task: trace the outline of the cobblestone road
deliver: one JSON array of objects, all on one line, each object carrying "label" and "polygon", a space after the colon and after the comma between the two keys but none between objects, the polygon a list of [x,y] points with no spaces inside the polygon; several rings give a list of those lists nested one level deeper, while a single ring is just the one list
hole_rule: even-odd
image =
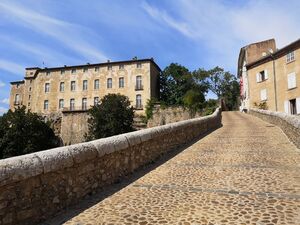
[{"label": "cobblestone road", "polygon": [[69,225],[104,224],[137,224],[141,225],[150,224],[208,224],[212,225],[231,224],[300,224],[300,152],[287,138],[280,129],[257,118],[236,112],[223,112],[223,127],[195,143],[171,159],[121,190],[82,212],[65,223]]}]

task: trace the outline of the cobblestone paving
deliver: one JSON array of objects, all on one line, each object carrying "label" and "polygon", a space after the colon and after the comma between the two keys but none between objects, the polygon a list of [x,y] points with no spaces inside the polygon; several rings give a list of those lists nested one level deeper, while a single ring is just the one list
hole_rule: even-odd
[{"label": "cobblestone paving", "polygon": [[82,212],[65,223],[69,225],[102,224],[136,224],[140,225],[153,224],[204,224],[210,225],[233,224],[280,224],[300,224],[300,152],[287,138],[280,129],[251,116],[235,112],[223,112],[223,127],[215,131],[192,145],[173,158],[121,190]]}]

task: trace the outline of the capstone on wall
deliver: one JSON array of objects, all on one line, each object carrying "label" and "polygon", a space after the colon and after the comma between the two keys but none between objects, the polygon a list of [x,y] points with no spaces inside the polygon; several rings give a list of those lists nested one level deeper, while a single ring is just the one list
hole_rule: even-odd
[{"label": "capstone on wall", "polygon": [[104,186],[112,184],[126,175],[155,160],[163,154],[180,146],[221,126],[221,112],[218,108],[212,115],[157,127],[110,137],[80,144],[52,149],[31,154],[0,160],[0,225],[36,224],[54,215],[69,206],[75,204],[87,195],[92,194]]}]

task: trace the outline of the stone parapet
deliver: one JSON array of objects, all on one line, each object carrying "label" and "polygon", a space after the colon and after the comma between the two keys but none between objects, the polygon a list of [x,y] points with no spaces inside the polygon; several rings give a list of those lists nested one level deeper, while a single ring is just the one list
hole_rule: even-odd
[{"label": "stone parapet", "polygon": [[36,224],[54,215],[67,207],[76,203],[86,196],[94,193],[101,188],[117,181],[124,176],[153,161],[165,153],[193,140],[198,137],[221,126],[221,110],[217,109],[212,115],[200,118],[193,119],[115,136],[84,143],[52,149],[31,154],[0,160],[0,224]]},{"label": "stone parapet", "polygon": [[299,148],[300,148],[300,116],[293,115],[289,115],[285,113],[266,110],[255,109],[251,109],[250,108],[249,113],[264,120],[281,128],[282,130],[287,136],[290,140],[292,142]]}]

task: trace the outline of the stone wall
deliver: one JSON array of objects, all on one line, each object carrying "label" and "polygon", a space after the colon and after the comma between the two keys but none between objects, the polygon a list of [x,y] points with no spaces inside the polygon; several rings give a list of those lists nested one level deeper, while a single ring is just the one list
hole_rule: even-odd
[{"label": "stone wall", "polygon": [[63,141],[64,145],[68,145],[78,143],[84,142],[84,136],[88,131],[88,122],[87,124],[88,119],[88,115],[86,111],[72,111],[70,112],[64,112],[62,113],[61,130],[60,136]]},{"label": "stone wall", "polygon": [[148,128],[152,127],[159,126],[172,123],[190,119],[200,117],[199,113],[193,116],[192,116],[189,111],[181,107],[170,107],[163,109],[158,106],[153,110],[153,115],[151,119],[148,120],[147,126]]},{"label": "stone wall", "polygon": [[254,109],[250,109],[249,113],[264,120],[281,128],[282,130],[293,143],[299,148],[300,148],[300,116],[296,116],[285,114],[287,113],[276,112],[265,110]]},{"label": "stone wall", "polygon": [[57,148],[26,155],[0,160],[0,224],[6,224],[17,225],[35,224],[54,215],[66,207],[75,204],[86,195],[94,193],[98,189],[102,187],[113,183],[125,175],[130,173],[142,166],[151,162],[161,155],[190,141],[199,136],[219,127],[221,124],[221,112],[218,108],[212,115],[204,117],[147,129],[97,140],[90,142]]}]

